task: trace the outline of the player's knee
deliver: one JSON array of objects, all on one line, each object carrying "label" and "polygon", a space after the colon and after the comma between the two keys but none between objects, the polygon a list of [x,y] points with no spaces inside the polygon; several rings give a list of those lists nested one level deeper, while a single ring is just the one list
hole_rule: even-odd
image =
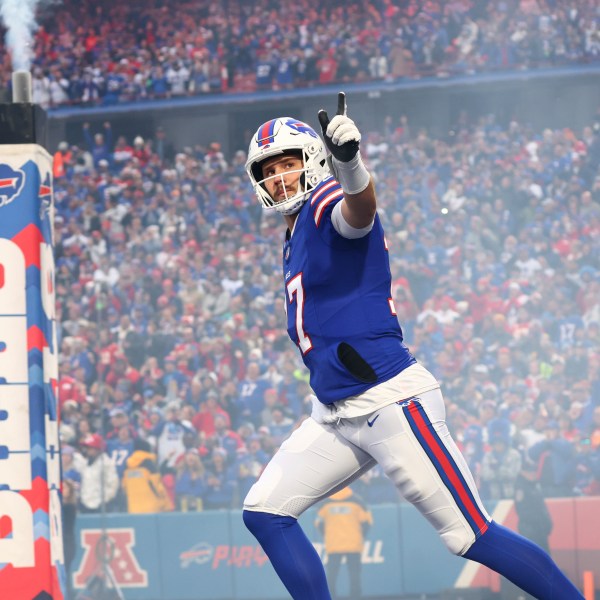
[{"label": "player's knee", "polygon": [[455,555],[462,556],[471,546],[475,542],[476,538],[472,531],[469,531],[464,528],[456,528],[444,532],[440,534],[441,539],[448,550]]},{"label": "player's knee", "polygon": [[516,533],[494,521],[490,521],[486,530],[464,553],[465,558],[486,564],[486,560],[490,553],[494,553],[496,548],[505,547],[509,547],[511,542],[515,542],[516,537],[528,544],[532,544],[527,540],[525,540]]},{"label": "player's knee", "polygon": [[295,524],[297,520],[292,517],[274,514],[260,511],[244,510],[242,514],[243,521],[248,530],[259,540],[263,539],[276,529],[283,529]]},{"label": "player's knee", "polygon": [[261,531],[268,523],[268,517],[267,513],[259,512],[255,511],[243,510],[242,516],[244,524],[249,531],[256,537],[257,533]]}]

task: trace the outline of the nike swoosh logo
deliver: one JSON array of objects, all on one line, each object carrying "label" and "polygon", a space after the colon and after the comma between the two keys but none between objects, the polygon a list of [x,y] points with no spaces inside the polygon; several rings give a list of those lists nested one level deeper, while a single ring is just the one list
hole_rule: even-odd
[{"label": "nike swoosh logo", "polygon": [[367,419],[367,425],[370,427],[372,427],[374,423],[380,415],[378,414],[377,414],[370,420]]}]

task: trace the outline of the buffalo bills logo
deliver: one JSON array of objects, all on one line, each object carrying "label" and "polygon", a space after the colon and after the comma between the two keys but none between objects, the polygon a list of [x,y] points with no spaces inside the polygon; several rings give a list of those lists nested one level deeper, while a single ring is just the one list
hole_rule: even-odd
[{"label": "buffalo bills logo", "polygon": [[308,125],[300,121],[292,119],[288,119],[286,122],[286,125],[299,133],[306,133],[316,138],[318,137],[315,131]]},{"label": "buffalo bills logo", "polygon": [[6,164],[0,164],[0,208],[10,203],[17,197],[24,187],[25,181],[25,173],[19,169],[14,169]]}]

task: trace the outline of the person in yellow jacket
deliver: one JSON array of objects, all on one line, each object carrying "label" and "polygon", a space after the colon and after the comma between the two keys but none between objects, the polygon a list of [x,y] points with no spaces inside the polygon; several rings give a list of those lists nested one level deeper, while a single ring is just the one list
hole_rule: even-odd
[{"label": "person in yellow jacket", "polygon": [[127,465],[122,478],[123,488],[127,499],[128,513],[153,513],[173,510],[173,504],[157,470],[156,455],[150,451],[150,446],[146,441],[138,439],[134,445],[134,451],[127,461]]},{"label": "person in yellow jacket", "polygon": [[346,487],[325,500],[317,514],[315,525],[324,537],[325,550],[328,556],[326,567],[327,578],[334,598],[337,578],[343,558],[346,558],[350,579],[350,600],[358,600],[361,596],[361,558],[364,542],[364,537],[372,523],[372,516],[360,497],[355,494],[350,488]]}]

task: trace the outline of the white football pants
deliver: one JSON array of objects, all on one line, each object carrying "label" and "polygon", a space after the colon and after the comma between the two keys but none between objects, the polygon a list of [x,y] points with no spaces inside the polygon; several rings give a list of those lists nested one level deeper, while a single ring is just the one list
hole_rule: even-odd
[{"label": "white football pants", "polygon": [[321,424],[310,417],[283,443],[245,499],[243,509],[297,517],[314,504],[349,484],[378,462],[405,499],[412,503],[433,525],[450,551],[461,556],[487,528],[490,517],[483,507],[467,464],[450,435],[446,426],[444,401],[440,389],[435,389],[416,397],[391,404],[369,415],[348,419],[331,424]]}]

